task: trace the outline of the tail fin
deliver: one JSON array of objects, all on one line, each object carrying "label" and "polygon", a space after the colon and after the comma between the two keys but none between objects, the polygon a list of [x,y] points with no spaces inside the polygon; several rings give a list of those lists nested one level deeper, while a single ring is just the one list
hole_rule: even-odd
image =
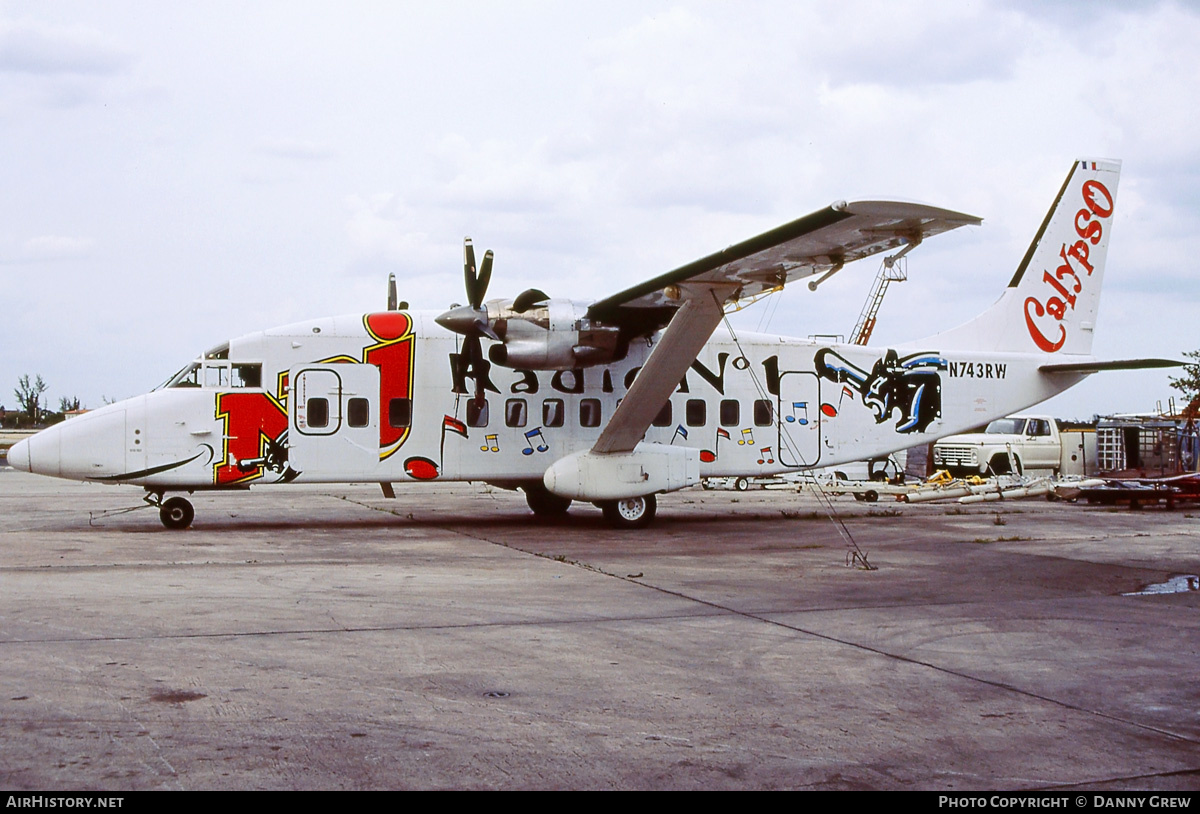
[{"label": "tail fin", "polygon": [[1003,295],[990,309],[967,323],[922,342],[947,350],[965,350],[1043,353],[1048,362],[1073,354],[1090,354],[1121,166],[1118,160],[1078,160],[1075,164]]}]

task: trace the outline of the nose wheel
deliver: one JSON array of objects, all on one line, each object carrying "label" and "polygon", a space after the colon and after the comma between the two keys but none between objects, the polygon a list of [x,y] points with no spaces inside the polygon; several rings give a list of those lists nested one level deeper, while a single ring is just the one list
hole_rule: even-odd
[{"label": "nose wheel", "polygon": [[190,502],[184,498],[176,496],[162,501],[159,505],[160,520],[166,528],[178,530],[184,529],[190,526],[194,518],[194,508]]}]

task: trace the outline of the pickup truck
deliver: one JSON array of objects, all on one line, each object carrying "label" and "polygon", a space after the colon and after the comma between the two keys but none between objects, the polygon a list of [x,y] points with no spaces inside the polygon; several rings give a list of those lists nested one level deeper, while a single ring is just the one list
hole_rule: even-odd
[{"label": "pickup truck", "polygon": [[[1018,415],[991,421],[983,432],[950,436],[937,441],[933,450],[934,468],[947,470],[954,476],[1020,474],[1027,470],[1051,470],[1056,476],[1062,467],[1063,446],[1058,425],[1052,417],[1038,415]],[[1016,472],[1011,471],[1015,462]]]}]

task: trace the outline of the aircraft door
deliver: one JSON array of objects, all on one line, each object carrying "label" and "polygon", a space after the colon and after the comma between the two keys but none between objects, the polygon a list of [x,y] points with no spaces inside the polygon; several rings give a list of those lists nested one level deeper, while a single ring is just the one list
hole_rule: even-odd
[{"label": "aircraft door", "polygon": [[777,417],[779,430],[778,446],[779,460],[783,465],[796,467],[816,465],[820,457],[823,413],[822,409],[820,380],[814,372],[788,372],[780,376],[780,391]]},{"label": "aircraft door", "polygon": [[334,480],[370,478],[376,473],[379,461],[379,427],[378,400],[380,384],[379,368],[372,364],[309,365],[292,369],[289,374],[289,466],[310,480]]}]

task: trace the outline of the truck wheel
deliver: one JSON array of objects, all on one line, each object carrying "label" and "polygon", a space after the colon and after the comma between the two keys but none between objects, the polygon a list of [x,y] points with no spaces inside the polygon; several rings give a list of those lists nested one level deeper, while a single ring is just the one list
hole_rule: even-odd
[{"label": "truck wheel", "polygon": [[[1003,454],[996,454],[990,459],[988,467],[988,472],[993,475],[999,475],[1012,474],[1008,456]],[[1014,456],[1016,463],[1016,475],[1022,474],[1023,467],[1019,456]]]}]

